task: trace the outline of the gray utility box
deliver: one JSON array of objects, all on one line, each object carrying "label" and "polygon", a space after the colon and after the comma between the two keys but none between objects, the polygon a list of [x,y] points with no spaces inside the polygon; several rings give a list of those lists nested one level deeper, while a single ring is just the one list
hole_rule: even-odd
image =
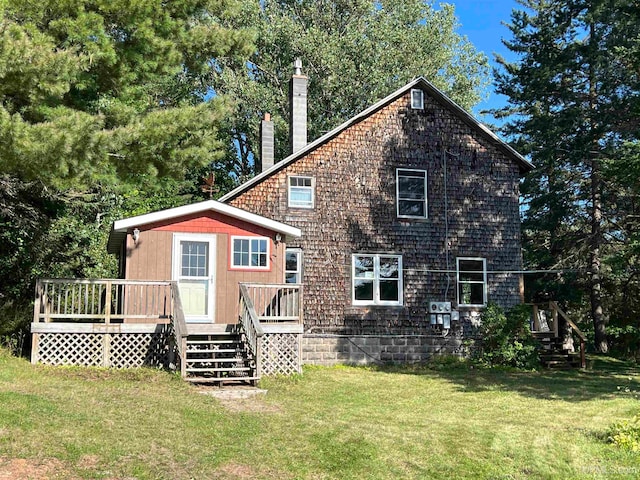
[{"label": "gray utility box", "polygon": [[430,302],[429,307],[430,325],[435,326],[439,326],[444,329],[448,329],[451,328],[451,321],[459,321],[459,312],[455,310],[452,310],[451,302]]}]

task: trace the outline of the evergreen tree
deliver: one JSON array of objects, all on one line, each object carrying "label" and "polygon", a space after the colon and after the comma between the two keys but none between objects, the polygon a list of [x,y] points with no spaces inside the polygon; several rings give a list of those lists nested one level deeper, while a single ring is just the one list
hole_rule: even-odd
[{"label": "evergreen tree", "polygon": [[616,186],[605,184],[605,166],[612,161],[623,162],[623,142],[638,138],[637,117],[640,86],[638,70],[628,69],[629,51],[637,51],[640,29],[640,10],[634,0],[522,0],[525,9],[513,12],[510,26],[514,38],[504,44],[520,57],[514,64],[498,58],[502,68],[496,75],[497,91],[509,97],[509,106],[499,113],[512,119],[505,125],[505,132],[515,137],[521,149],[529,154],[537,168],[524,182],[522,192],[527,201],[523,227],[529,266],[576,268],[587,274],[582,290],[588,295],[597,351],[608,351],[605,326],[606,318],[603,288],[610,279],[610,265],[605,264],[617,247],[613,239],[621,233],[618,227],[619,213],[613,212],[610,197]]}]

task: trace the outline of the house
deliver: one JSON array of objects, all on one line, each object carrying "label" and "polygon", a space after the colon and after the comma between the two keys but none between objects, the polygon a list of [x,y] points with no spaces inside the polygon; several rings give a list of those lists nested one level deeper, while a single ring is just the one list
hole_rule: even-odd
[{"label": "house", "polygon": [[212,200],[124,219],[114,222],[106,249],[119,257],[119,279],[88,280],[44,279],[37,283],[34,319],[31,328],[33,337],[32,362],[58,365],[71,364],[124,367],[154,365],[179,367],[184,379],[198,382],[255,381],[264,373],[290,373],[300,371],[300,358],[297,346],[289,343],[302,332],[301,317],[302,290],[299,285],[285,283],[285,242],[300,235],[300,229]]},{"label": "house", "polygon": [[[318,363],[423,360],[436,353],[460,354],[465,336],[472,335],[479,313],[489,300],[507,308],[522,301],[522,268],[518,186],[520,177],[533,167],[528,161],[422,77],[414,80],[310,144],[306,144],[306,79],[298,68],[291,81],[291,155],[272,165],[271,158],[263,159],[263,172],[221,198],[222,202],[299,228],[302,234],[287,245],[287,272],[305,287],[303,362]],[[268,120],[263,121],[263,156],[273,151],[272,126]]]},{"label": "house", "polygon": [[120,280],[44,280],[38,283],[33,325],[33,362],[121,366],[148,364],[176,365],[186,379],[197,381],[257,380],[261,374],[298,372],[302,363],[421,361],[440,353],[464,354],[464,339],[474,336],[479,314],[489,301],[508,307],[521,302],[521,252],[518,185],[520,177],[533,167],[530,163],[426,80],[418,78],[316,140],[307,144],[306,113],[307,81],[298,62],[290,87],[291,122],[290,129],[291,155],[277,163],[274,158],[273,124],[267,114],[262,123],[262,173],[217,200],[213,200],[116,221],[107,248],[120,258]]}]

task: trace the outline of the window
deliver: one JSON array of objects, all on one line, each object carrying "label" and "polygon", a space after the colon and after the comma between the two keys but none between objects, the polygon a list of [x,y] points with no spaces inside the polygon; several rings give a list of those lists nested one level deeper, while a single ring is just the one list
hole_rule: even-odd
[{"label": "window", "polygon": [[402,274],[402,257],[398,255],[370,254],[353,254],[352,259],[352,299],[354,305],[402,305],[403,297]]},{"label": "window", "polygon": [[411,108],[413,109],[417,109],[422,110],[424,107],[424,95],[422,90],[418,89],[412,89],[411,92]]},{"label": "window", "polygon": [[288,203],[289,207],[302,208],[314,208],[314,195],[313,186],[314,182],[312,177],[292,176],[288,178],[289,185],[288,192]]},{"label": "window", "polygon": [[286,250],[285,259],[285,283],[295,283],[297,284],[302,283],[302,251],[299,249],[295,249],[291,248]]},{"label": "window", "polygon": [[186,241],[180,241],[181,251],[180,275],[183,277],[204,277],[208,276],[208,248],[209,244],[208,242]]},{"label": "window", "polygon": [[486,294],[486,260],[483,258],[457,258],[458,306],[485,306],[487,301]]},{"label": "window", "polygon": [[268,251],[269,239],[262,237],[232,237],[232,267],[236,268],[269,269],[269,256]]},{"label": "window", "polygon": [[397,203],[397,216],[400,218],[427,218],[427,198],[426,171],[422,170],[402,169],[396,169]]}]

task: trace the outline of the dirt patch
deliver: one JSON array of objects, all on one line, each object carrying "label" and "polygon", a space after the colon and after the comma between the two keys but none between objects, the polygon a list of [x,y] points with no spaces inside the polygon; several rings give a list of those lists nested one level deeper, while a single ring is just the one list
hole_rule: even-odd
[{"label": "dirt patch", "polygon": [[222,466],[217,470],[221,474],[221,478],[245,479],[254,478],[256,477],[256,472],[251,466],[233,463],[229,463]]},{"label": "dirt patch", "polygon": [[78,477],[72,477],[62,462],[56,459],[35,460],[31,459],[8,459],[0,456],[0,480],[50,480],[61,479],[76,480]]}]

